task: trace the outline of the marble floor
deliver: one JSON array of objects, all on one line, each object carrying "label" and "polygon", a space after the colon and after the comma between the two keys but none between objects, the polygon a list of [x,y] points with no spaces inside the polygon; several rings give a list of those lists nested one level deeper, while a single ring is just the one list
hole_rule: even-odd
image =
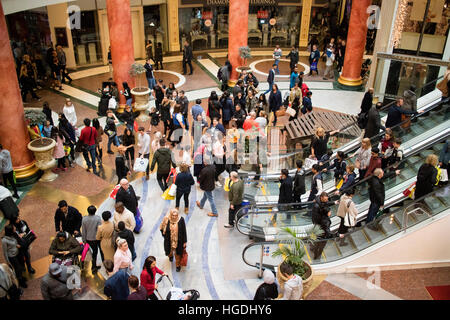
[{"label": "marble floor", "polygon": [[[251,240],[234,229],[224,229],[228,216],[228,197],[222,188],[215,188],[214,195],[219,214],[217,218],[208,217],[209,203],[201,211],[194,203],[204,194],[194,185],[191,190],[188,215],[181,213],[186,222],[187,229],[189,261],[187,266],[180,272],[175,272],[175,263],[170,263],[163,250],[163,239],[159,230],[161,220],[176,203],[161,198],[162,191],[156,182],[154,172],[147,181],[141,173],[134,173],[130,179],[140,199],[139,207],[144,219],[144,226],[141,232],[135,236],[137,257],[132,273],[139,276],[146,256],[152,255],[157,258],[157,265],[169,275],[175,286],[185,289],[197,289],[201,295],[200,299],[252,300],[257,287],[263,282],[258,277],[258,270],[246,265],[241,258],[242,250]],[[50,258],[47,250],[55,234],[53,217],[59,200],[64,199],[86,216],[88,205],[96,205],[98,216],[105,210],[113,211],[114,200],[109,198],[109,194],[117,182],[115,172],[114,155],[106,154],[107,140],[105,136],[102,143],[103,153],[103,168],[98,176],[86,171],[82,157],[78,157],[75,167],[60,173],[57,179],[49,183],[38,182],[31,187],[21,189],[18,203],[22,218],[27,221],[38,236],[32,248],[32,263],[37,272],[33,275],[27,274],[29,286],[24,293],[23,300],[42,300],[39,288],[40,279],[47,273]],[[449,285],[449,268],[426,269],[382,272],[380,282],[374,287],[369,286],[371,280],[369,274],[315,275],[311,286],[306,294],[306,300],[431,299],[424,286]],[[96,118],[96,88],[110,76],[102,66],[92,70],[85,70],[78,73],[71,86],[65,85],[63,91],[44,89],[38,92],[42,99],[24,105],[31,107],[42,107],[43,101],[48,101],[55,114],[62,111],[64,100],[67,96],[73,98],[80,127],[84,118]],[[331,83],[317,79],[305,79],[313,91],[313,104],[321,109],[351,114],[358,114],[363,93],[334,90]],[[203,98],[202,105],[206,108],[206,100],[211,90],[218,90],[214,72],[222,64],[223,55],[213,54],[194,64],[194,75],[188,76],[180,88],[185,90],[191,106],[196,98]],[[89,273],[90,255],[83,277],[83,285],[90,289],[77,298],[81,300],[105,299],[102,289],[104,279],[103,267],[96,276]],[[166,83],[180,81],[181,63],[178,58],[172,56],[170,62],[165,63],[165,67],[174,73],[157,73]],[[407,292],[402,289],[402,282],[412,278],[412,289]],[[160,293],[164,298],[170,282],[161,282]],[[284,93],[288,89],[287,78],[278,82]],[[259,76],[262,90],[266,87],[265,78]],[[254,57],[253,62],[268,56],[263,55]],[[0,216],[0,229],[5,225],[4,219]],[[285,63],[280,63],[282,72],[286,72]],[[161,123],[158,128],[152,128],[152,132],[163,129]],[[256,65],[263,70],[265,61]],[[119,135],[123,130],[123,125],[119,125]],[[0,262],[5,261],[2,254]]]}]

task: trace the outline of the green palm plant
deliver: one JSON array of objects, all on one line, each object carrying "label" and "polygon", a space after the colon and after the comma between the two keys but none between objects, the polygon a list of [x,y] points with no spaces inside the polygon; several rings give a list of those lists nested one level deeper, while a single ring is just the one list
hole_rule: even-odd
[{"label": "green palm plant", "polygon": [[135,63],[132,64],[129,70],[129,75],[133,77],[137,80],[137,88],[143,88],[142,85],[142,79],[141,75],[145,73],[146,71],[145,67],[141,64],[135,62]]},{"label": "green palm plant", "polygon": [[294,274],[296,274],[304,278],[306,274],[307,268],[304,262],[303,258],[305,254],[304,243],[301,238],[297,236],[296,232],[288,227],[281,229],[285,232],[290,236],[288,240],[283,240],[280,244],[278,249],[272,253],[272,257],[277,257],[282,256],[285,262],[293,267]]}]

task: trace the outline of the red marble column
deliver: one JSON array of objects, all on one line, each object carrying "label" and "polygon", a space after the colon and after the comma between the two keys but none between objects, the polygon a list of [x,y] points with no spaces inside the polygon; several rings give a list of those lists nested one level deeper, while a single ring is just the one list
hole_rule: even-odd
[{"label": "red marble column", "polygon": [[242,66],[244,62],[239,53],[239,47],[247,46],[248,42],[248,22],[249,4],[249,0],[229,0],[229,28],[228,51],[228,58],[233,68],[230,79],[232,81],[236,81],[238,78],[238,74],[236,70],[236,67]]},{"label": "red marble column", "polygon": [[345,86],[358,86],[362,84],[362,80],[360,76],[362,61],[365,49],[367,30],[367,21],[370,15],[367,13],[367,9],[371,4],[372,0],[358,0],[352,2],[351,14],[350,18],[349,27],[346,44],[346,50],[343,71],[338,81]]},{"label": "red marble column", "polygon": [[6,149],[10,151],[14,168],[16,171],[17,178],[30,176],[38,170],[34,166],[34,159],[32,153],[27,148],[30,139],[24,119],[24,109],[17,76],[7,27],[3,9],[0,2],[0,90],[1,94],[0,105],[0,117],[1,121],[0,130],[0,144]]},{"label": "red marble column", "polygon": [[[134,78],[130,77],[129,72],[131,65],[135,62],[134,55],[133,39],[131,15],[130,0],[106,0],[107,9],[108,23],[112,62],[113,68],[113,77],[118,86],[119,90],[123,90],[122,82],[128,82],[130,88],[134,88]],[[120,94],[120,104],[125,104],[126,102],[124,96]]]}]

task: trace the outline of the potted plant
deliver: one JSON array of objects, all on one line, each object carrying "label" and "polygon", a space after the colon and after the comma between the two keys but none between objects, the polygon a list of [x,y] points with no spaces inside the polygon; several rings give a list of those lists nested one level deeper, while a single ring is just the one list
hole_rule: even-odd
[{"label": "potted plant", "polygon": [[145,74],[146,70],[142,64],[137,63],[133,63],[130,68],[129,73],[136,81],[134,82],[138,85],[136,87],[131,89],[131,92],[134,97],[135,102],[134,106],[134,110],[141,112],[137,120],[141,122],[146,122],[149,118],[145,113],[149,106],[149,99],[150,89],[144,85],[142,85],[142,75]]},{"label": "potted plant", "polygon": [[293,269],[294,273],[301,277],[303,281],[303,295],[304,295],[312,282],[313,272],[311,265],[306,261],[304,259],[305,252],[304,248],[305,246],[303,242],[292,229],[286,227],[281,230],[289,236],[289,240],[280,240],[279,248],[272,254],[272,257],[277,257],[281,256],[284,260],[278,265],[277,272],[277,277],[282,293],[284,290],[284,283],[288,280],[280,271],[280,266],[283,262],[289,264]]},{"label": "potted plant", "polygon": [[[40,130],[38,127],[38,138],[34,139],[29,142],[27,146],[29,150],[33,152],[36,160],[36,165],[39,169],[45,171],[39,181],[46,182],[53,181],[59,176],[50,170],[57,165],[57,161],[53,156],[53,151],[56,144],[55,140],[48,138],[40,136]],[[35,134],[35,128],[43,125],[46,120],[46,117],[42,110],[37,108],[25,108],[25,118],[28,126],[28,130]]]},{"label": "potted plant", "polygon": [[244,47],[239,47],[239,53],[240,57],[244,60],[244,66],[241,66],[237,67],[237,71],[240,72],[250,70],[252,69],[247,66],[247,59],[251,58],[251,49],[247,46],[242,46]]}]

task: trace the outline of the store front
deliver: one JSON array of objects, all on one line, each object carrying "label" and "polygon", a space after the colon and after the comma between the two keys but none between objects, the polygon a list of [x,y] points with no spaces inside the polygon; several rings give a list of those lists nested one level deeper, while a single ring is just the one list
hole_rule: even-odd
[{"label": "store front", "polygon": [[81,16],[80,24],[81,28],[77,29],[75,28],[71,30],[73,42],[75,58],[77,66],[89,65],[102,63],[103,58],[99,28],[97,11],[82,11],[80,16]]},{"label": "store front", "polygon": [[[301,1],[297,0],[250,0],[248,24],[248,42],[249,46],[254,48],[263,47],[272,47],[276,44],[284,46],[298,45],[301,16]],[[180,44],[187,40],[190,42],[194,50],[217,49],[226,49],[228,46],[228,24],[229,4],[227,0],[222,1],[206,0],[180,0],[179,15],[179,20]]]}]

